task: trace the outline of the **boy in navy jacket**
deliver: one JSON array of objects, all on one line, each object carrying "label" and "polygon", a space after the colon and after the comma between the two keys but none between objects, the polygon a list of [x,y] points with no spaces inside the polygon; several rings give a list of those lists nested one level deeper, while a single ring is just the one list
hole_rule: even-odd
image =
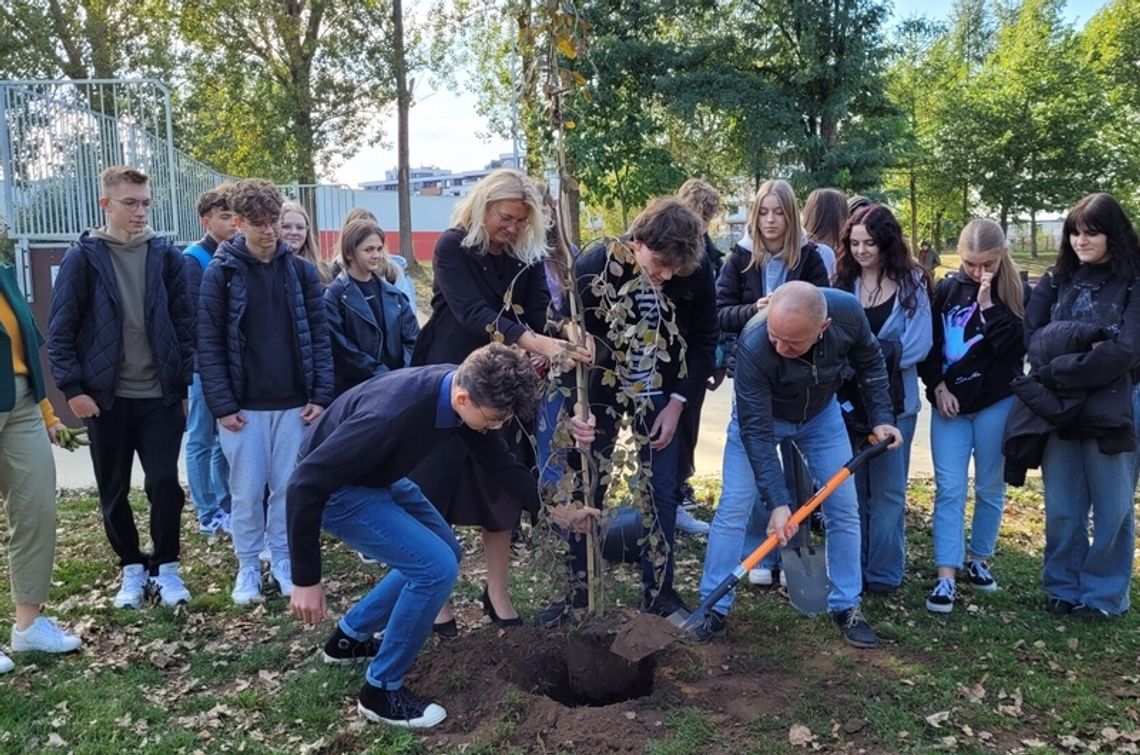
[{"label": "boy in navy jacket", "polygon": [[[91,454],[105,530],[122,568],[122,582],[113,604],[121,608],[139,608],[148,589],[169,606],[191,598],[179,574],[179,523],[185,497],[178,478],[177,462],[185,423],[184,403],[191,378],[193,323],[180,254],[168,238],[159,237],[146,223],[152,202],[148,176],[133,167],[113,166],[102,172],[100,205],[106,215],[106,226],[85,232],[66,254],[54,286],[49,317],[48,350],[53,376],[74,414],[88,425]],[[137,451],[144,470],[154,552],[143,554],[128,499],[134,455]]]},{"label": "boy in navy jacket", "polygon": [[[292,587],[285,518],[285,488],[294,465],[306,424],[313,422],[333,398],[332,355],[319,275],[314,264],[299,257],[277,235],[283,199],[272,184],[259,178],[237,182],[227,194],[240,233],[220,245],[202,281],[198,317],[198,364],[206,401],[218,423],[220,442],[230,469],[232,539],[239,565],[231,600],[241,606],[261,598],[261,571],[259,555],[265,546],[270,552],[271,574],[283,595],[290,595]],[[268,506],[263,505],[265,488],[269,489]]]},{"label": "boy in navy jacket", "polygon": [[[484,431],[502,427],[515,416],[530,417],[537,402],[537,377],[525,352],[495,342],[474,351],[458,368],[446,364],[400,369],[372,378],[341,395],[318,420],[306,438],[288,487],[287,504],[294,585],[291,606],[295,616],[315,624],[327,615],[321,577],[320,528],[366,556],[389,565],[389,574],[342,618],[323,649],[325,663],[370,661],[357,709],[369,720],[412,728],[430,728],[445,719],[445,710],[403,687],[403,678],[430,633],[432,622],[454,587],[462,551],[447,523],[414,483],[405,477],[423,457],[456,434],[487,474],[495,476],[522,499],[537,496],[537,486],[528,469],[516,461],[499,434]],[[562,527],[582,532],[597,509],[556,507],[551,518]],[[580,444],[592,441],[591,425],[572,419],[570,432]]]}]

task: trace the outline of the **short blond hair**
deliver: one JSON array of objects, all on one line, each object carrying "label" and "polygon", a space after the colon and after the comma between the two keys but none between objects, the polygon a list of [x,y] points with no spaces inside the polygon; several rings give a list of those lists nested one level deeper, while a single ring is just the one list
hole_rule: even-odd
[{"label": "short blond hair", "polygon": [[519,237],[515,243],[508,246],[507,252],[529,266],[545,258],[549,250],[546,234],[550,221],[544,210],[542,196],[536,184],[525,174],[520,171],[509,169],[499,169],[494,171],[476,185],[455,207],[451,220],[452,224],[467,231],[462,244],[483,253],[487,239],[484,218],[487,211],[494,203],[502,201],[522,201],[527,207],[526,229],[520,229]]},{"label": "short blond hair", "polygon": [[708,183],[701,179],[692,178],[685,181],[677,192],[677,197],[683,202],[706,223],[710,223],[722,210],[722,202],[720,194]]},{"label": "short blond hair", "polygon": [[103,170],[100,176],[101,189],[102,195],[107,195],[112,188],[125,183],[137,185],[145,185],[149,184],[149,177],[141,170],[131,166],[111,166]]}]

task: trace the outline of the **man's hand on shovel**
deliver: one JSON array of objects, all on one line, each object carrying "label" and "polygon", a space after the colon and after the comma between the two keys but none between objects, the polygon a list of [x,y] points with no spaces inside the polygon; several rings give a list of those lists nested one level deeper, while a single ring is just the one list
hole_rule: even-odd
[{"label": "man's hand on shovel", "polygon": [[766,530],[767,535],[776,534],[780,547],[786,547],[789,540],[795,536],[798,531],[799,525],[795,523],[790,523],[791,511],[789,506],[779,506],[772,510]]}]

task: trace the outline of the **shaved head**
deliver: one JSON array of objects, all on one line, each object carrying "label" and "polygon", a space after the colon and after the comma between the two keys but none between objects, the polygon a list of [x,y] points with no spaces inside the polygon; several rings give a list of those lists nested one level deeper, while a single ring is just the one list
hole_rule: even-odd
[{"label": "shaved head", "polygon": [[789,281],[776,289],[771,296],[768,306],[768,336],[777,353],[786,358],[797,358],[809,351],[830,323],[825,296],[820,288],[802,281]]}]

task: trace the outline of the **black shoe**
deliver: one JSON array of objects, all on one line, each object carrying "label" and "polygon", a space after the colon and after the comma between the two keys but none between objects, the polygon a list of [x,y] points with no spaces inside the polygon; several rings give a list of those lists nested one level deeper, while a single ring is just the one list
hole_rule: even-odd
[{"label": "black shoe", "polygon": [[866,582],[864,586],[864,592],[874,595],[881,596],[890,596],[899,591],[901,585],[893,585],[885,583],[875,582]]},{"label": "black shoe", "polygon": [[485,587],[481,597],[484,614],[490,618],[494,626],[499,627],[510,627],[521,626],[523,622],[520,616],[510,619],[503,619],[498,616],[489,597],[488,589]]},{"label": "black shoe", "polygon": [[714,635],[725,631],[727,623],[727,616],[714,610],[709,612],[708,616],[692,630],[693,637],[699,642],[706,642],[712,639]]},{"label": "black shoe", "polygon": [[373,636],[363,640],[357,640],[347,635],[338,626],[326,642],[323,649],[322,658],[325,664],[347,664],[368,661],[377,654],[381,642]]},{"label": "black shoe", "polygon": [[681,498],[680,506],[688,508],[696,505],[695,491],[690,483],[686,482],[680,486]]},{"label": "black shoe", "polygon": [[456,621],[454,618],[445,622],[437,623],[433,623],[432,628],[433,633],[443,638],[452,639],[458,637],[459,633]]},{"label": "black shoe", "polygon": [[536,626],[548,629],[555,629],[560,627],[571,619],[573,610],[587,607],[588,599],[585,594],[576,592],[572,597],[552,604],[546,608],[536,613],[532,623]]},{"label": "black shoe", "polygon": [[1055,616],[1062,616],[1072,613],[1074,609],[1074,604],[1064,600],[1050,597],[1045,603],[1044,608],[1047,612]]},{"label": "black shoe", "polygon": [[1082,603],[1073,606],[1071,613],[1072,616],[1084,619],[1101,620],[1110,618],[1111,616],[1108,612]]},{"label": "black shoe", "polygon": [[848,644],[858,648],[875,648],[878,642],[877,635],[861,613],[858,606],[841,611],[833,612],[832,616]]},{"label": "black shoe", "polygon": [[377,723],[386,723],[394,726],[419,729],[432,727],[442,722],[446,717],[446,711],[439,705],[419,697],[405,687],[394,690],[385,690],[366,683],[362,689],[358,698],[358,711],[368,720]]},{"label": "black shoe", "polygon": [[660,591],[656,597],[651,600],[647,595],[640,610],[644,613],[650,613],[667,618],[679,610],[689,612],[689,608],[671,587]]}]

